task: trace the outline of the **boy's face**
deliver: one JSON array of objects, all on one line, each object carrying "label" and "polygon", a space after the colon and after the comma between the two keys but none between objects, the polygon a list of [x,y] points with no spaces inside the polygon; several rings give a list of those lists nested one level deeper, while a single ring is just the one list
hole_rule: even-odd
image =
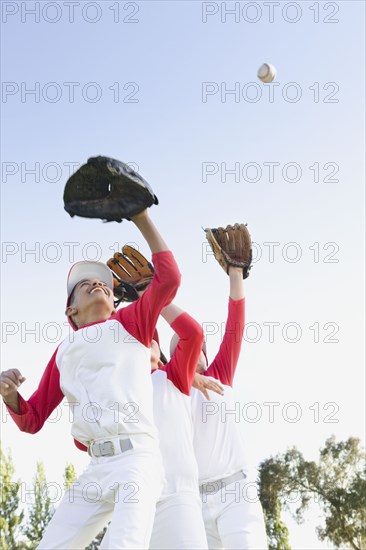
[{"label": "boy's face", "polygon": [[103,282],[93,278],[80,281],[75,287],[72,293],[71,299],[67,308],[66,314],[72,317],[77,326],[94,322],[108,319],[115,310],[114,303],[114,298],[112,290]]}]

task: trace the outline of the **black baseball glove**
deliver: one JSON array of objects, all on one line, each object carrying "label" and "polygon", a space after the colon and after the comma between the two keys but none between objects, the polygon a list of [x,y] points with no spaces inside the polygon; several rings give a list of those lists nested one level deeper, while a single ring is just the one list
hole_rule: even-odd
[{"label": "black baseball glove", "polygon": [[128,219],[154,204],[158,205],[158,199],[149,185],[140,175],[123,162],[107,157],[100,156],[89,158],[87,163],[79,168],[67,181],[64,192],[64,207],[71,217],[76,216],[91,218],[99,218],[106,221],[115,221],[120,222],[124,219]]}]

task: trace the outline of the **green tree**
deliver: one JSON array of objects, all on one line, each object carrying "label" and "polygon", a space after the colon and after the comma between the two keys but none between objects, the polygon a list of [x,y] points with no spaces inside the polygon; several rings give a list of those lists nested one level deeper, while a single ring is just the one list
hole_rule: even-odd
[{"label": "green tree", "polygon": [[282,471],[281,466],[277,464],[271,458],[262,462],[259,467],[259,496],[263,509],[265,521],[269,550],[292,550],[288,538],[289,534],[287,526],[281,519],[281,514],[282,506],[280,496],[286,479],[282,477]]},{"label": "green tree", "polygon": [[77,480],[77,476],[76,471],[72,463],[67,463],[65,468],[64,477],[64,485],[66,490]]},{"label": "green tree", "polygon": [[95,550],[99,549],[101,542],[106,532],[107,528],[107,526],[105,526],[97,535],[90,544],[85,550]]},{"label": "green tree", "polygon": [[[365,455],[358,438],[351,437],[342,442],[336,442],[334,435],[327,439],[317,462],[305,460],[301,452],[294,448],[290,449],[286,452],[268,460],[267,467],[273,474],[278,497],[283,505],[292,512],[296,520],[301,523],[310,502],[317,502],[324,515],[325,525],[317,527],[318,538],[331,542],[338,548],[351,548],[355,550],[366,550],[366,480]],[[294,492],[297,496],[296,508],[293,512]]]},{"label": "green tree", "polygon": [[19,491],[21,484],[20,480],[14,482],[12,480],[15,470],[12,460],[11,452],[6,456],[0,445],[0,473],[1,493],[0,516],[0,547],[4,550],[12,550],[17,547],[15,537],[21,526],[24,516],[24,511],[19,512]]},{"label": "green tree", "polygon": [[54,509],[47,491],[47,482],[44,469],[42,462],[38,462],[33,484],[33,498],[30,508],[28,521],[23,531],[31,543],[31,548],[35,547],[39,543],[48,524],[54,513]]},{"label": "green tree", "polygon": [[365,456],[360,444],[360,440],[356,438],[350,438],[346,441],[336,443],[334,436],[326,441],[325,446],[321,449],[318,469],[308,481],[310,490],[319,495],[319,499],[325,515],[325,527],[318,527],[317,531],[320,540],[329,540],[338,547],[346,545],[356,550],[366,550],[366,471]]}]

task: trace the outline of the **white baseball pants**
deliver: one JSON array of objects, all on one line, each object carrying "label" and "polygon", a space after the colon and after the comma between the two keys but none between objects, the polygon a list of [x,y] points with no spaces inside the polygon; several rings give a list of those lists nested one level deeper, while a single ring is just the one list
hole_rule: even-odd
[{"label": "white baseball pants", "polygon": [[201,502],[198,491],[192,492],[182,492],[163,497],[157,504],[152,536],[150,544],[150,550],[208,550],[207,542],[204,524],[202,517],[202,509]]},{"label": "white baseball pants", "polygon": [[153,525],[156,503],[162,490],[164,476],[161,456],[157,444],[144,443],[145,436],[130,437],[134,448],[121,454],[110,457],[92,458],[87,468],[64,496],[48,526],[37,550],[83,550],[106,524],[111,521],[100,547],[107,550],[138,549],[148,549]]},{"label": "white baseball pants", "polygon": [[224,487],[213,494],[201,494],[203,515],[206,531],[209,550],[268,550],[267,538],[262,507],[256,489],[255,478],[244,478]]}]

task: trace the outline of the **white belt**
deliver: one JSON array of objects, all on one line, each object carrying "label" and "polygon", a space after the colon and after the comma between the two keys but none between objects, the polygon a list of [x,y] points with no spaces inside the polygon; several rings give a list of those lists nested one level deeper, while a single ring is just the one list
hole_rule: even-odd
[{"label": "white belt", "polygon": [[200,485],[199,490],[201,494],[216,494],[220,490],[229,485],[235,482],[247,478],[246,474],[242,470],[235,473],[230,476],[224,478],[209,482],[204,483]]},{"label": "white belt", "polygon": [[128,438],[118,436],[104,439],[98,439],[91,442],[88,448],[88,454],[91,456],[96,458],[103,457],[113,456],[127,451],[133,448],[132,441]]}]

